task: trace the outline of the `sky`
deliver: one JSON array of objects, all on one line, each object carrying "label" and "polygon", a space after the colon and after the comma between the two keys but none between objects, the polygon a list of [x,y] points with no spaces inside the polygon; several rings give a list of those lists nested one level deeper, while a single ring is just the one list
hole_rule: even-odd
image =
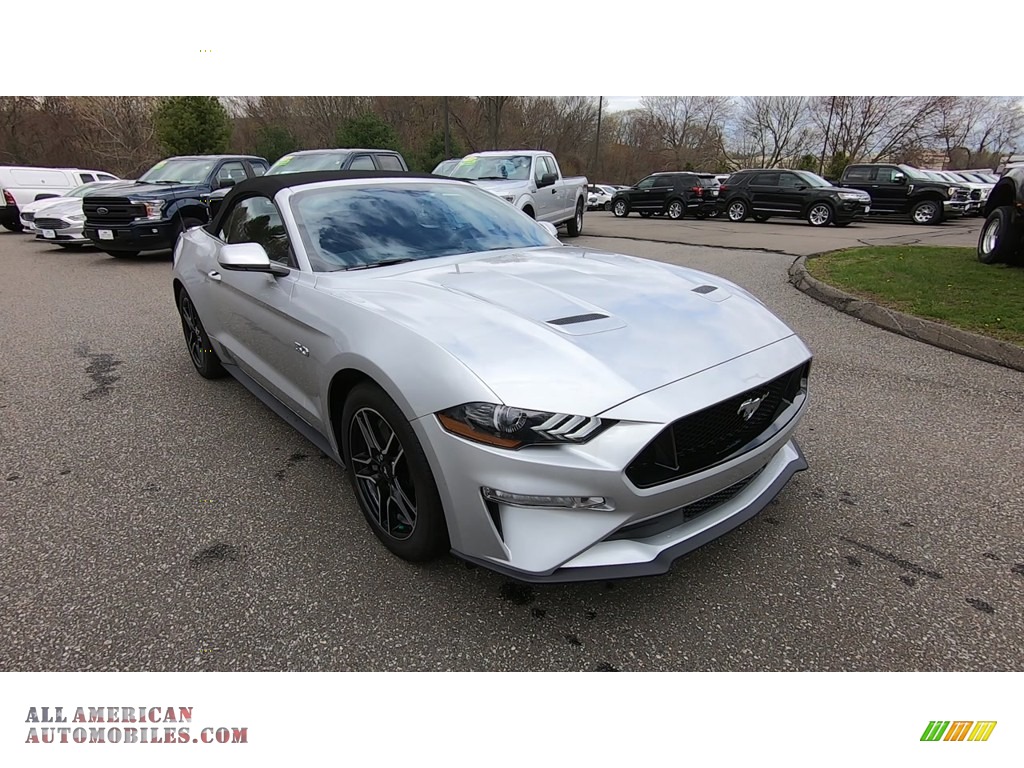
[{"label": "sky", "polygon": [[606,96],[606,109],[610,112],[614,112],[638,108],[640,105],[641,96]]}]

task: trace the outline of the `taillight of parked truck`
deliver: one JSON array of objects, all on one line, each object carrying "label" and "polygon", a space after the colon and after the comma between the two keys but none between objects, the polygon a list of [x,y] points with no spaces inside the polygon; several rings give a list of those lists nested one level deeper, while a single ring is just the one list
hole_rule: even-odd
[{"label": "taillight of parked truck", "polygon": [[6,205],[11,206],[16,206],[16,201],[11,193],[7,190],[3,190],[3,195]]}]

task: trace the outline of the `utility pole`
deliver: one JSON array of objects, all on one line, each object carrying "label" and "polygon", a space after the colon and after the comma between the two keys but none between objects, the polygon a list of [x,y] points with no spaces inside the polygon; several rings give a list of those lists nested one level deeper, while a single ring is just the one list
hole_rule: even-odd
[{"label": "utility pole", "polygon": [[827,122],[824,141],[819,162],[819,175],[823,175],[825,156],[827,149],[830,131],[834,110],[836,96],[831,97],[830,110]]},{"label": "utility pole", "polygon": [[597,128],[596,132],[593,167],[595,176],[598,176],[600,157],[600,148],[601,126],[603,103],[603,96],[599,96],[599,101],[597,121]]},{"label": "utility pole", "polygon": [[450,128],[449,119],[449,109],[448,96],[443,96],[444,126],[444,160],[450,159],[451,155]]}]

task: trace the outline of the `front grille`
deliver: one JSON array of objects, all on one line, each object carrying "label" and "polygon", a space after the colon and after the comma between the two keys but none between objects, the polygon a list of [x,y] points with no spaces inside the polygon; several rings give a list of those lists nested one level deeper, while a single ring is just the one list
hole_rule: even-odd
[{"label": "front grille", "polygon": [[981,190],[975,189],[970,191],[970,199],[976,201],[981,200]]},{"label": "front grille", "polygon": [[21,218],[26,221],[30,222],[34,221],[35,213],[22,213]]},{"label": "front grille", "polygon": [[70,228],[70,223],[61,219],[47,218],[38,218],[34,223],[37,228],[42,229],[51,229],[56,230]]},{"label": "front grille", "polygon": [[654,518],[623,526],[605,540],[632,539],[641,539],[650,537],[679,526],[697,518],[736,497],[755,480],[762,470],[759,471],[716,493],[672,511]]},{"label": "front grille", "polygon": [[969,194],[968,190],[964,189],[956,189],[952,197],[952,200],[957,201],[965,201],[969,199]]},{"label": "front grille", "polygon": [[[662,431],[627,467],[626,476],[638,488],[647,488],[681,478],[710,468],[741,452],[767,430],[784,410],[802,393],[810,362],[773,380],[678,420]],[[746,420],[741,413],[742,406],[757,398],[763,398],[751,416]]]},{"label": "front grille", "polygon": [[113,198],[89,196],[83,199],[83,209],[88,223],[92,226],[121,226],[130,225],[136,218],[146,217],[145,205],[133,203],[125,198]]}]

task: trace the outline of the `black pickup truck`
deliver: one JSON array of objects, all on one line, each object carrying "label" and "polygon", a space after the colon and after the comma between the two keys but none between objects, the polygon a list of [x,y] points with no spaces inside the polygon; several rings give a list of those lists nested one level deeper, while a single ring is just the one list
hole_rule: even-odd
[{"label": "black pickup truck", "polygon": [[970,191],[967,187],[943,182],[930,178],[921,171],[910,166],[899,164],[854,164],[846,167],[836,185],[868,192],[871,198],[870,215],[893,215],[907,217],[915,224],[928,225],[940,224],[947,216],[963,216],[970,201]]},{"label": "black pickup truck", "polygon": [[1001,177],[989,195],[984,211],[986,220],[979,237],[977,252],[979,261],[985,264],[1005,263],[1024,266],[1024,167],[1016,167],[1009,170]]},{"label": "black pickup truck", "polygon": [[168,158],[157,163],[136,181],[103,186],[102,190],[83,198],[83,211],[85,215],[85,235],[96,247],[114,257],[131,257],[143,251],[172,249],[180,233],[186,229],[209,222],[208,204],[203,200],[213,191],[231,187],[239,181],[264,174],[270,167],[264,158],[242,155],[200,155]]}]

